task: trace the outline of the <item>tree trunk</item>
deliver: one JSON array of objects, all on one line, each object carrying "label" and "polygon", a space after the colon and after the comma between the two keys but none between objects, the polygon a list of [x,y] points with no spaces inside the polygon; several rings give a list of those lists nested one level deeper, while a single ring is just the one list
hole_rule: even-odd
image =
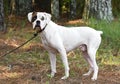
[{"label": "tree trunk", "polygon": [[15,5],[15,0],[10,0],[12,1],[9,0],[10,4],[10,13],[11,15],[15,14],[15,9],[16,11],[15,7],[16,3]]},{"label": "tree trunk", "polygon": [[74,19],[76,16],[76,0],[71,0],[70,5],[70,18]]},{"label": "tree trunk", "polygon": [[16,2],[16,14],[19,15],[23,16],[27,14],[28,12],[32,11],[32,0],[15,0]]},{"label": "tree trunk", "polygon": [[83,18],[84,20],[88,20],[89,16],[90,8],[90,0],[85,0],[85,5],[83,14]]},{"label": "tree trunk", "polygon": [[36,8],[33,10],[43,12],[51,13],[51,0],[35,0],[35,4],[34,2]]},{"label": "tree trunk", "polygon": [[112,0],[91,0],[90,3],[90,13],[91,15],[96,17],[97,19],[101,19],[109,21],[113,20],[112,10],[111,1]]},{"label": "tree trunk", "polygon": [[85,15],[84,19],[86,16],[87,20],[89,16],[92,17],[93,17],[97,19],[110,21],[113,20],[112,8],[111,4],[111,0],[86,0],[86,4],[85,5],[86,9],[84,11],[84,17]]},{"label": "tree trunk", "polygon": [[51,12],[52,14],[54,19],[59,19],[60,18],[59,15],[59,0],[52,0],[51,5]]},{"label": "tree trunk", "polygon": [[3,31],[5,29],[4,24],[4,11],[3,4],[3,0],[0,0],[0,31]]}]

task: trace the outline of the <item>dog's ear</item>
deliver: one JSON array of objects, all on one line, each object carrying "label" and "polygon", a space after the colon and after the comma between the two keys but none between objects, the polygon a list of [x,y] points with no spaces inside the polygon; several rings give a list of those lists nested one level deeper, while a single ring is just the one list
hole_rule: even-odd
[{"label": "dog's ear", "polygon": [[44,12],[44,13],[49,20],[51,20],[51,14]]},{"label": "dog's ear", "polygon": [[28,13],[27,17],[28,17],[29,22],[31,22],[32,18],[32,16],[33,12],[29,12],[31,13]]},{"label": "dog's ear", "polygon": [[51,14],[44,12],[44,15],[46,16],[46,20],[48,24],[51,20]]}]

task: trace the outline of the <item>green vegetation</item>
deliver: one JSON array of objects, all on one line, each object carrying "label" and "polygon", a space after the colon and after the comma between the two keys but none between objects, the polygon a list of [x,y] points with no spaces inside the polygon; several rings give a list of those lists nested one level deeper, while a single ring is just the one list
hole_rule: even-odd
[{"label": "green vegetation", "polygon": [[[119,64],[120,59],[119,61],[120,51],[120,23],[119,25],[120,21],[119,20],[117,21],[110,22],[102,21],[98,21],[94,19],[90,19],[87,24],[87,25],[96,29],[99,30],[103,31],[102,40],[102,42],[97,55],[98,55],[97,58],[99,60],[99,64],[102,65],[104,63],[108,63],[115,64],[119,65],[120,63]],[[47,59],[48,61],[49,63],[49,59],[46,58],[49,58],[45,56],[47,55],[48,56],[47,52],[44,52],[43,54],[43,50],[39,52],[39,48],[40,50],[42,49],[37,46],[40,45],[41,45],[40,40],[41,39],[36,38],[36,39],[24,46],[22,49],[25,49],[30,48],[31,45],[33,45],[36,47],[32,47],[35,49],[29,52],[26,52],[26,50],[20,54],[18,53],[19,54],[14,54],[14,56],[17,55],[16,59],[14,60],[16,60],[18,56],[18,59],[22,59],[25,61],[30,61],[35,62],[39,65],[40,63],[44,61],[44,62],[47,61],[43,59]],[[24,21],[16,25],[21,25],[22,29],[18,29],[18,31],[14,31],[14,29],[10,29],[8,33],[7,32],[6,36],[9,41],[11,38],[15,38],[16,40],[20,40],[22,41],[18,44],[20,44],[26,40],[24,39],[29,39],[32,35],[30,34],[34,32],[32,32],[32,27],[31,29],[30,28],[25,28],[24,30],[23,26],[24,28],[26,24],[26,22]],[[82,24],[78,23],[76,24],[68,24],[65,26],[77,26]],[[28,55],[30,58],[29,60],[24,60]],[[80,54],[78,50],[77,50],[75,54],[76,55]],[[25,30],[30,29],[29,31],[26,32],[26,33],[23,31],[27,31]],[[10,60],[11,59],[8,59],[8,63]],[[74,59],[72,58],[70,57],[70,59]],[[12,54],[11,56],[13,56]],[[76,54],[77,53],[79,54]]]},{"label": "green vegetation", "polygon": [[120,48],[120,23],[119,25],[120,21],[107,22],[105,21],[95,21],[94,19],[90,19],[88,24],[90,24],[88,25],[96,29],[104,31],[103,32],[102,38],[103,36],[101,47],[102,45],[102,49],[109,50],[110,50],[114,53],[112,54],[116,56],[119,54]]},{"label": "green vegetation", "polygon": [[[69,54],[68,58],[70,67],[70,79],[69,79],[66,81],[59,80],[60,78],[64,73],[64,68],[62,64],[61,59],[59,55],[57,55],[57,72],[58,70],[57,76],[53,79],[49,77],[50,69],[50,65],[48,53],[45,51],[40,41],[39,35],[38,37],[33,40],[18,50],[8,55],[0,60],[0,65],[2,65],[0,68],[0,70],[4,69],[1,67],[5,67],[10,64],[11,64],[14,66],[11,71],[11,73],[5,73],[8,74],[12,74],[14,75],[10,75],[8,78],[3,75],[3,76],[7,81],[10,77],[10,82],[12,82],[8,84],[13,84],[13,83],[17,78],[17,81],[21,81],[21,84],[24,82],[29,82],[30,84],[36,80],[39,82],[48,84],[50,83],[51,84],[57,81],[58,82],[68,83],[72,81],[73,79],[73,83],[79,82],[81,78],[83,81],[82,74],[88,71],[88,65],[84,59],[81,55],[81,53],[79,49],[76,50],[70,54]],[[112,77],[116,78],[116,74],[120,75],[115,71],[119,71],[120,61],[120,21],[107,22],[103,21],[97,21],[93,19],[91,19],[84,25],[88,24],[87,25],[94,28],[98,30],[102,30],[103,32],[102,38],[102,42],[100,47],[97,53],[97,62],[99,66],[100,75],[98,78],[102,81],[104,80],[102,76],[105,76],[101,74],[107,74],[106,80],[111,72],[112,76]],[[32,29],[31,25],[30,25],[24,21],[17,24],[17,28],[16,29],[12,28],[9,29],[7,33],[0,37],[0,44],[4,44],[4,49],[2,49],[3,45],[0,45],[1,50],[2,54],[16,47],[16,45],[20,45],[21,44],[27,40],[32,36],[34,32]],[[83,23],[78,23],[79,21],[75,24],[64,24],[67,26],[76,26],[83,25]],[[116,72],[115,75],[110,71],[112,71]],[[4,74],[7,70],[9,72],[7,68],[6,67]],[[110,73],[103,72],[105,71],[110,72]],[[15,78],[12,76],[15,75]],[[88,82],[91,80],[87,80]],[[104,83],[104,84],[108,82],[108,81]],[[20,28],[21,26],[22,28],[22,29]],[[3,39],[4,41],[1,40]],[[33,75],[33,79],[32,77]]]},{"label": "green vegetation", "polygon": [[93,19],[90,19],[88,23],[88,25],[98,30],[102,30],[103,32],[102,38],[102,42],[99,50],[98,53],[97,59],[101,60],[99,62],[100,65],[112,65],[110,66],[115,65],[120,65],[120,20],[115,21],[111,22],[101,21],[97,21]]}]

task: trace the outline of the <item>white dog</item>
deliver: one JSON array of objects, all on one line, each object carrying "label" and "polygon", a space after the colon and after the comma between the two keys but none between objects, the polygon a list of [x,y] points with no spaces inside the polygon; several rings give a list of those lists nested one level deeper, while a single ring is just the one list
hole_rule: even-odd
[{"label": "white dog", "polygon": [[83,55],[86,60],[90,65],[90,69],[89,70],[84,76],[88,76],[89,75],[93,72],[93,77],[90,79],[95,80],[97,80],[98,71],[98,67],[96,61],[96,52],[99,47],[99,46],[101,42],[101,37],[102,31],[97,31],[89,27],[72,27],[68,28],[63,26],[58,25],[52,21],[51,20],[51,15],[47,13],[43,12],[30,12],[28,15],[28,19],[33,25],[33,29],[35,29],[40,34],[42,41],[43,44],[45,48],[49,53],[51,66],[51,77],[55,77],[54,76],[56,72],[56,53],[59,52],[61,56],[61,58],[63,62],[65,70],[65,76],[64,76],[60,79],[65,79],[69,77],[69,66],[67,56],[67,52],[74,50],[72,49],[80,48],[83,53]]}]

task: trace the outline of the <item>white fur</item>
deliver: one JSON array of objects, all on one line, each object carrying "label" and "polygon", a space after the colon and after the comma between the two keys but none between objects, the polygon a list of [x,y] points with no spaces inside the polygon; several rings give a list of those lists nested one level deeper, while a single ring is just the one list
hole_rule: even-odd
[{"label": "white fur", "polygon": [[[53,78],[56,72],[56,53],[59,52],[61,56],[65,70],[65,76],[64,76],[60,79],[65,79],[69,77],[69,66],[67,56],[67,52],[74,50],[72,49],[80,48],[83,53],[83,55],[86,60],[90,65],[90,69],[89,69],[88,73],[84,74],[84,76],[89,75],[93,72],[92,80],[97,80],[98,71],[98,67],[96,61],[96,57],[95,57],[97,49],[98,49],[101,42],[101,37],[102,31],[98,31],[92,28],[88,27],[69,27],[69,28],[62,26],[58,25],[52,21],[51,20],[51,15],[43,12],[37,12],[37,16],[39,17],[35,22],[34,20],[33,25],[35,25],[37,20],[39,20],[41,22],[40,26],[43,28],[47,23],[47,25],[44,31],[43,30],[40,34],[42,41],[43,44],[45,48],[49,53],[51,66],[51,75]],[[31,21],[32,13],[29,13],[28,16],[28,20]],[[40,20],[40,17],[42,17],[43,15],[46,19],[43,21]],[[34,26],[33,27],[34,29]]]}]

